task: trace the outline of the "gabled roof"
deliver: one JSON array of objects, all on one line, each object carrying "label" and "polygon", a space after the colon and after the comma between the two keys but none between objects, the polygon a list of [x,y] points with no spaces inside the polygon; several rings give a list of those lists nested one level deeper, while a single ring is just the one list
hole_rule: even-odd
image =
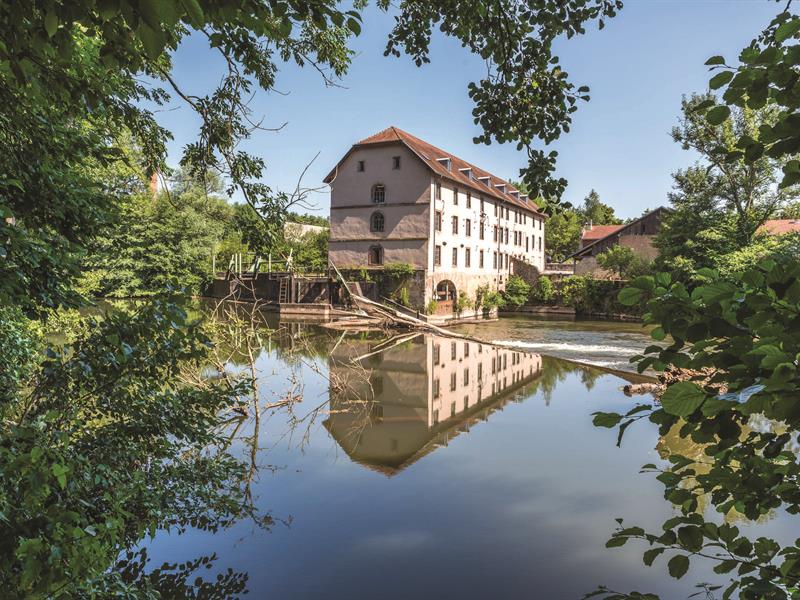
[{"label": "gabled roof", "polygon": [[774,219],[772,220],[768,220],[760,227],[758,231],[770,235],[780,235],[789,233],[800,232],[800,219]]},{"label": "gabled roof", "polygon": [[628,223],[624,224],[617,229],[596,240],[580,249],[568,257],[566,258],[577,258],[588,253],[595,246],[610,238],[622,235],[628,230],[639,223],[644,219],[658,212],[672,212],[672,209],[662,206],[648,212],[636,219]]},{"label": "gabled roof", "polygon": [[[511,194],[521,193],[506,181],[394,126],[391,126],[354,144],[351,148],[324,179],[324,183],[331,183],[341,165],[351,152],[357,149],[379,144],[403,144],[425,163],[427,167],[437,175],[459,185],[484,195],[499,199],[509,204],[543,216],[533,199],[526,201]],[[490,177],[491,187],[478,180]],[[450,165],[449,171],[445,162],[438,159],[449,159]],[[502,191],[497,186],[505,186]]]},{"label": "gabled roof", "polygon": [[589,228],[582,231],[581,239],[585,242],[592,242],[603,238],[617,231],[625,226],[623,223],[619,225],[593,225]]}]

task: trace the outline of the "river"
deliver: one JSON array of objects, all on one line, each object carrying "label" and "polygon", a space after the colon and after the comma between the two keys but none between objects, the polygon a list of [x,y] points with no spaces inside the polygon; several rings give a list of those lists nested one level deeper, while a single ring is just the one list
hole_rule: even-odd
[{"label": "river", "polygon": [[[643,546],[605,549],[617,516],[652,529],[674,513],[653,476],[638,473],[642,464],[661,461],[656,427],[644,421],[629,429],[620,448],[615,445],[617,432],[592,426],[593,411],[625,410],[632,402],[620,392],[627,378],[562,359],[583,360],[607,367],[631,369],[627,359],[649,341],[639,324],[540,321],[516,318],[460,328],[487,340],[512,341],[524,351],[419,334],[390,339],[378,334],[342,333],[302,324],[276,323],[260,337],[254,365],[259,381],[259,420],[252,415],[237,427],[232,451],[252,464],[250,487],[255,507],[274,520],[268,528],[246,520],[218,533],[160,531],[146,545],[154,565],[211,556],[210,576],[230,570],[242,575],[252,598],[461,598],[509,598],[578,599],[601,583],[614,589],[656,592],[664,598],[687,598],[698,581],[720,580],[709,569],[694,567],[680,582],[668,576],[663,561],[648,569],[642,563]],[[250,368],[241,348],[227,364],[232,371]],[[266,408],[288,399],[296,400],[289,406]]]}]

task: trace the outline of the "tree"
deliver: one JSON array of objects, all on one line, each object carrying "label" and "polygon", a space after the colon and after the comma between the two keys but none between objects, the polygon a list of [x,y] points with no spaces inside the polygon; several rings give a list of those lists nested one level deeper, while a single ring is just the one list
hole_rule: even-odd
[{"label": "tree", "polygon": [[577,209],[577,213],[583,221],[583,224],[604,225],[622,224],[622,220],[616,217],[614,210],[611,206],[605,204],[601,201],[598,193],[593,188],[585,198],[581,206]]},{"label": "tree", "polygon": [[654,242],[660,253],[656,263],[663,268],[671,268],[680,263],[689,275],[700,268],[711,266],[716,258],[736,249],[733,217],[719,204],[717,188],[718,183],[706,169],[698,165],[673,174],[674,188],[668,196],[674,212],[663,214],[661,228]]},{"label": "tree", "polygon": [[639,256],[629,247],[616,245],[597,255],[597,261],[599,266],[608,271],[615,273],[619,278],[624,279],[635,277],[643,274],[648,270],[650,263]]},{"label": "tree", "polygon": [[553,214],[548,218],[545,229],[545,245],[550,260],[557,262],[562,261],[579,249],[583,226],[581,217],[576,211],[569,209],[564,209]]},{"label": "tree", "polygon": [[508,280],[503,294],[506,304],[509,304],[513,306],[520,306],[526,303],[531,292],[531,286],[523,279],[516,275],[512,275]]},{"label": "tree", "polygon": [[790,200],[797,197],[797,186],[779,187],[781,170],[787,161],[782,158],[774,159],[764,155],[755,160],[746,160],[744,156],[729,156],[742,136],[758,139],[764,129],[772,126],[779,117],[775,107],[767,106],[756,108],[734,108],[726,119],[715,125],[710,125],[698,107],[709,101],[713,97],[695,95],[688,99],[684,98],[681,105],[682,113],[679,125],[672,130],[672,138],[686,150],[693,150],[702,156],[700,166],[705,169],[708,175],[705,192],[712,207],[731,215],[733,222],[734,243],[739,247],[749,244],[762,224],[778,212],[780,208]]}]

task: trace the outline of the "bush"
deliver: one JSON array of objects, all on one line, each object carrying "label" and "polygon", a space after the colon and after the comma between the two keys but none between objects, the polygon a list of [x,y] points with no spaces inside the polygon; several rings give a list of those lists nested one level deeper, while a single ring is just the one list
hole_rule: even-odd
[{"label": "bush", "polygon": [[502,294],[497,291],[493,290],[485,293],[482,299],[483,300],[482,304],[485,309],[501,308],[506,305],[506,301]]},{"label": "bush", "polygon": [[0,347],[2,351],[0,355],[0,406],[7,404],[16,396],[19,389],[25,386],[37,367],[44,349],[44,336],[41,328],[38,323],[25,317],[20,309],[13,307],[2,307],[0,311]]},{"label": "bush", "polygon": [[531,293],[531,299],[540,304],[551,304],[556,300],[557,294],[555,286],[550,278],[544,275],[539,277]]},{"label": "bush", "polygon": [[460,292],[455,306],[456,308],[456,312],[460,315],[464,310],[472,308],[474,305],[473,301],[470,300],[466,293],[462,291]]},{"label": "bush", "polygon": [[427,304],[425,308],[425,313],[429,315],[431,315],[435,313],[438,308],[438,303],[435,299],[431,299]]},{"label": "bush", "polygon": [[650,261],[644,259],[635,253],[631,248],[619,245],[615,245],[597,256],[597,262],[600,267],[615,274],[622,279],[630,279],[638,276],[647,274],[650,270]]},{"label": "bush", "polygon": [[384,266],[384,273],[388,276],[395,279],[404,279],[412,275],[414,272],[413,266],[407,263],[389,263]]},{"label": "bush", "polygon": [[503,295],[507,303],[513,306],[520,306],[526,303],[531,291],[531,286],[519,276],[512,275],[508,281]]},{"label": "bush", "polygon": [[406,307],[410,307],[410,294],[408,288],[404,286],[400,288],[396,291],[395,298],[398,303]]}]

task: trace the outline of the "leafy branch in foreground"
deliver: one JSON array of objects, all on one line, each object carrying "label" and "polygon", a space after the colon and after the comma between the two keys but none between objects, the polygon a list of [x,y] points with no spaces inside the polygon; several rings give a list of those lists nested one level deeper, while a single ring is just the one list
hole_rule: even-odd
[{"label": "leafy branch in foreground", "polygon": [[[666,273],[636,279],[620,293],[620,301],[627,304],[645,303],[644,323],[657,326],[650,335],[665,344],[648,346],[643,355],[633,358],[641,371],[650,366],[661,371],[668,367],[680,369],[684,379],[667,387],[660,399],[660,407],[638,406],[628,413],[647,417],[658,426],[662,437],[672,432],[701,448],[697,456],[670,455],[666,469],[646,464],[645,471],[657,471],[668,501],[679,508],[682,514],[665,522],[661,534],[650,534],[638,527],[619,529],[608,543],[618,547],[630,539],[646,540],[652,547],[644,556],[648,566],[664,551],[678,551],[668,563],[669,573],[678,578],[685,574],[692,556],[717,560],[716,573],[737,572],[722,598],[729,598],[736,591],[744,599],[793,597],[800,580],[800,539],[785,547],[766,537],[750,540],[735,527],[706,520],[700,507],[701,500],[709,502],[727,519],[737,514],[754,521],[779,508],[792,515],[800,513],[800,465],[795,444],[800,424],[800,262],[791,257],[762,261],[758,266],[724,279],[712,270],[700,271],[706,282],[690,290]],[[597,425],[614,428],[625,417],[612,413],[597,413],[594,420]]]}]

